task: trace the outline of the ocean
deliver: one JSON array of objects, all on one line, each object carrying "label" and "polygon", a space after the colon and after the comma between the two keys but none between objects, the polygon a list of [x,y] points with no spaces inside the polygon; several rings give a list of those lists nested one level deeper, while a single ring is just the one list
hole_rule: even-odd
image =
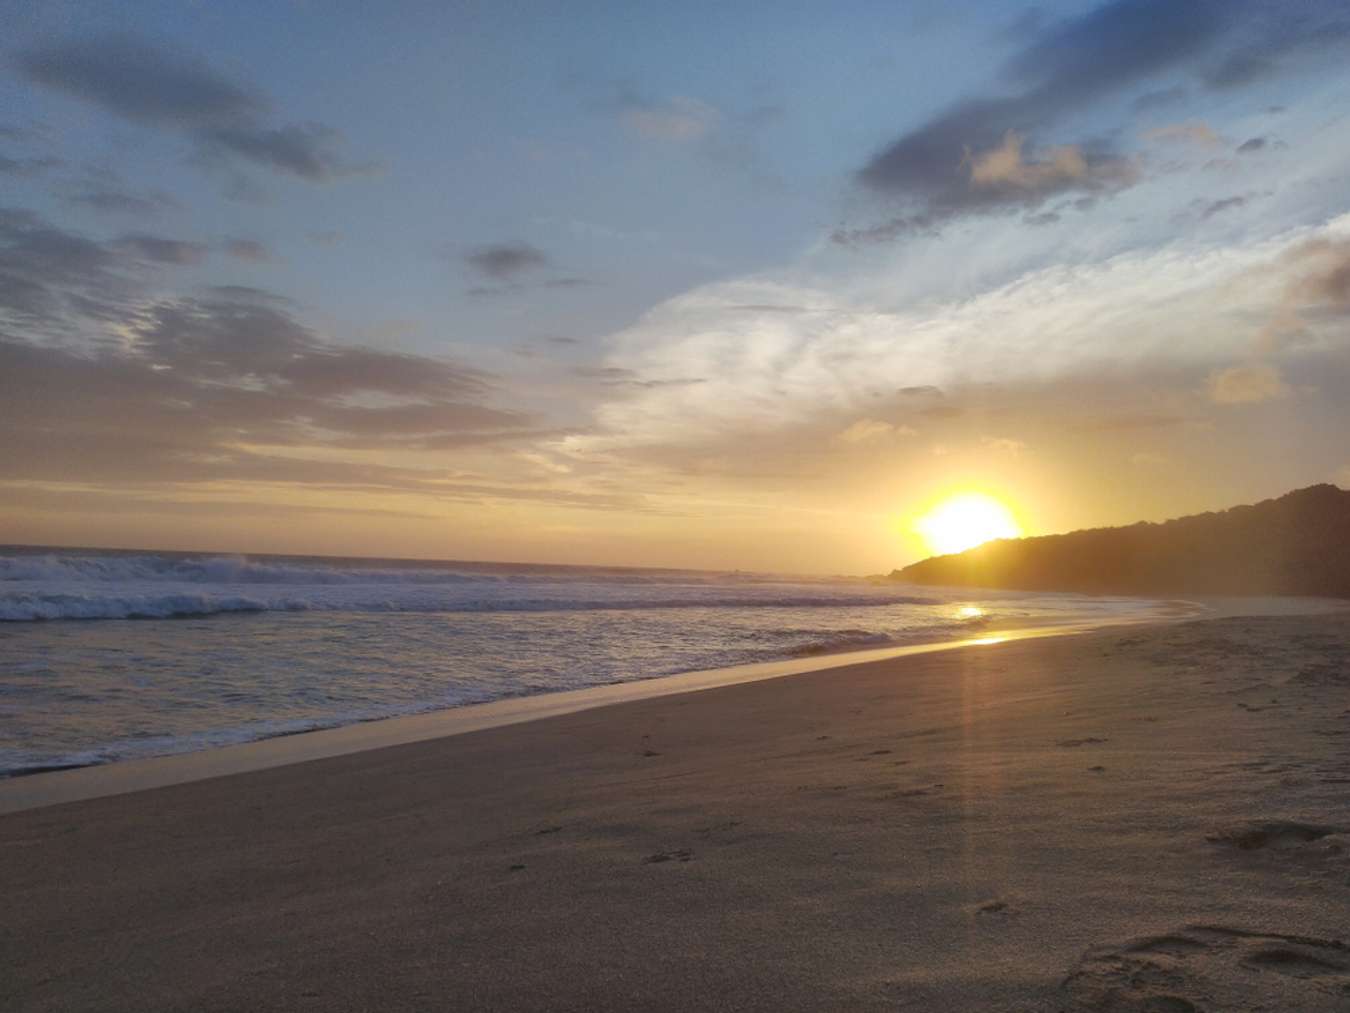
[{"label": "ocean", "polygon": [[418,712],[769,660],[980,635],[998,627],[1163,616],[1169,603],[1135,599],[930,588],[843,577],[828,578],[737,572],[260,555],[241,556],[0,546],[0,777],[189,751]]}]

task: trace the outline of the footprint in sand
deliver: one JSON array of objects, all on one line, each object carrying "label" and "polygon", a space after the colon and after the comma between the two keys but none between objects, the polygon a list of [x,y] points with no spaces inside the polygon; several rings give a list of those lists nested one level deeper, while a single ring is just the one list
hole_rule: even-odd
[{"label": "footprint in sand", "polygon": [[1012,917],[1017,911],[1006,901],[998,899],[976,905],[974,913],[977,918],[993,920],[999,920]]},{"label": "footprint in sand", "polygon": [[1200,925],[1113,946],[1095,947],[1087,952],[1060,986],[1072,1004],[1066,1009],[1126,1013],[1184,1013],[1191,1011],[1299,1010],[1308,1013],[1344,1011],[1350,1003],[1350,948],[1342,941],[1303,936],[1253,932],[1225,926]]},{"label": "footprint in sand", "polygon": [[687,862],[693,858],[693,852],[687,848],[669,851],[661,852],[645,857],[642,864],[658,864],[672,861]]},{"label": "footprint in sand", "polygon": [[1328,826],[1277,820],[1252,823],[1244,827],[1221,831],[1207,836],[1208,842],[1247,851],[1271,849],[1290,849],[1321,840],[1326,837],[1347,833],[1344,829]]}]

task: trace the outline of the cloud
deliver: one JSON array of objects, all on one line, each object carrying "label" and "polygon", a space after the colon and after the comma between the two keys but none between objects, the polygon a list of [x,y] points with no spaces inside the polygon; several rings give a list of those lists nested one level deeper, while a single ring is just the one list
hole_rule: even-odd
[{"label": "cloud", "polygon": [[342,241],[343,235],[341,232],[334,230],[321,230],[307,233],[305,238],[310,242],[319,246],[336,246]]},{"label": "cloud", "polygon": [[1212,373],[1207,381],[1207,389],[1210,399],[1218,404],[1240,404],[1259,403],[1288,397],[1291,391],[1276,367],[1261,362],[1230,367]]},{"label": "cloud", "polygon": [[1298,5],[1273,5],[1267,10],[1256,9],[1262,16],[1253,18],[1251,27],[1229,51],[1203,73],[1204,82],[1212,89],[1229,90],[1248,86],[1281,73],[1292,64],[1307,63],[1327,56],[1350,43],[1350,19],[1345,16],[1343,5],[1312,0]]},{"label": "cloud", "polygon": [[1090,164],[1082,149],[1074,144],[1047,148],[1038,161],[1028,161],[1023,154],[1024,139],[1014,131],[1008,131],[1000,147],[972,156],[970,163],[970,180],[973,187],[1025,193],[1031,195],[1042,196],[1070,189],[1089,189],[1130,178],[1129,167],[1119,162]]},{"label": "cloud", "polygon": [[134,280],[137,259],[127,253],[53,226],[30,211],[0,208],[0,335],[7,319],[28,328],[43,326],[60,332],[63,325],[87,319],[108,319],[118,316],[135,293]]},{"label": "cloud", "polygon": [[[1080,125],[1091,107],[1100,104],[1117,116],[1112,101],[1165,74],[1203,75],[1215,58],[1256,47],[1267,58],[1276,51],[1289,58],[1299,51],[1343,41],[1334,4],[1302,4],[1289,29],[1284,11],[1256,3],[1213,0],[1111,0],[1082,16],[1050,27],[1012,56],[1001,69],[997,85],[985,94],[960,100],[887,144],[857,172],[857,180],[869,191],[900,206],[887,221],[875,226],[838,230],[834,241],[846,244],[886,242],[903,236],[932,234],[959,217],[1035,208],[1049,197],[1079,189],[1100,196],[1125,189],[1139,180],[1138,170],[1106,139],[1113,135],[1108,124],[1098,124],[1094,138],[1066,145],[1057,132]],[[1136,97],[1135,110],[1157,108],[1185,98],[1185,86],[1169,84]],[[1213,137],[1193,124],[1162,135],[1208,143]],[[979,168],[1008,185],[983,186],[972,170]],[[1018,138],[1017,151],[1007,138]]]},{"label": "cloud", "polygon": [[1244,207],[1248,202],[1248,198],[1244,196],[1235,196],[1216,200],[1206,205],[1200,213],[1201,220],[1206,220],[1225,211]]},{"label": "cloud", "polygon": [[632,370],[610,366],[578,366],[573,369],[573,374],[582,378],[596,380],[605,386],[649,389],[686,386],[707,382],[703,378],[691,377],[684,377],[653,379],[645,379]]},{"label": "cloud", "polygon": [[6,175],[21,178],[31,178],[42,174],[53,168],[59,167],[62,163],[61,159],[50,156],[15,158],[0,155],[0,175]]},{"label": "cloud", "polygon": [[1182,101],[1188,96],[1189,92],[1186,87],[1178,85],[1166,88],[1149,91],[1137,97],[1132,104],[1132,108],[1138,112],[1148,112],[1174,105]]},{"label": "cloud", "polygon": [[855,445],[876,443],[890,440],[899,437],[917,436],[917,430],[905,425],[898,426],[886,421],[862,417],[835,435],[835,439],[842,443]]},{"label": "cloud", "polygon": [[256,240],[234,238],[228,238],[222,242],[222,249],[229,255],[238,259],[253,262],[268,262],[271,258],[268,248]]},{"label": "cloud", "polygon": [[1290,296],[1303,303],[1340,312],[1350,312],[1350,240],[1342,238],[1318,238],[1299,245],[1289,252],[1288,261],[1297,266],[1296,276],[1290,287]]},{"label": "cloud", "polygon": [[311,182],[324,182],[372,170],[372,164],[349,165],[339,151],[341,136],[337,130],[321,124],[268,125],[271,103],[261,93],[231,81],[201,61],[165,51],[127,34],[108,34],[63,42],[22,52],[15,58],[18,69],[32,82],[89,103],[142,126],[188,134],[196,143],[198,164],[227,168],[240,162]]},{"label": "cloud", "polygon": [[125,190],[107,187],[87,186],[63,190],[60,194],[61,200],[68,204],[85,207],[100,213],[123,214],[139,217],[156,216],[164,210],[178,207],[178,203],[165,193],[157,191],[142,195]]},{"label": "cloud", "polygon": [[1011,130],[1023,136],[1047,126],[1116,89],[1192,58],[1212,43],[1225,27],[1221,9],[1213,3],[1174,3],[1169,0],[1117,0],[1045,34],[1015,56],[1004,69],[1004,79],[1022,90],[1009,95],[1006,89],[996,96],[964,100],[888,145],[859,172],[860,181],[875,190],[958,207],[963,203],[951,195],[954,177],[968,150],[993,150]]},{"label": "cloud", "polygon": [[[1342,258],[1339,244],[1350,231],[1349,215],[1314,230],[1300,228],[1238,245],[1207,243],[1188,233],[1156,246],[1104,247],[1092,258],[1065,258],[1058,241],[1046,238],[1044,256],[992,273],[974,268],[955,278],[941,274],[954,262],[976,264],[986,249],[1005,250],[1014,223],[951,235],[933,249],[898,248],[866,258],[814,259],[809,268],[702,286],[659,305],[610,339],[604,366],[650,380],[704,377],[705,383],[683,387],[619,388],[595,409],[595,431],[572,442],[587,449],[724,446],[728,438],[792,431],[814,419],[833,438],[856,419],[924,419],[924,426],[1009,425],[982,415],[977,398],[952,396],[982,380],[1001,385],[1074,384],[1096,376],[1130,377],[1150,370],[1172,376],[1178,399],[1112,425],[1179,425],[1193,410],[1187,402],[1209,374],[1245,359],[1292,276],[1305,300],[1315,297],[1319,313],[1350,311],[1350,254]],[[1350,340],[1339,317],[1322,330],[1316,349],[1344,349]],[[1221,396],[1235,396],[1245,376],[1239,373],[1215,382]],[[809,307],[811,312],[747,313],[741,308],[759,305]],[[1047,439],[1030,428],[1016,436],[1040,446]],[[957,441],[958,434],[933,433],[934,440]],[[949,416],[923,413],[946,408]]]},{"label": "cloud", "polygon": [[143,233],[131,233],[123,236],[114,242],[115,247],[125,250],[142,259],[162,264],[177,265],[195,265],[203,262],[209,250],[205,244],[165,238]]},{"label": "cloud", "polygon": [[1177,142],[1209,147],[1217,146],[1222,142],[1220,137],[1209,125],[1202,122],[1190,122],[1171,124],[1147,130],[1143,133],[1144,138],[1151,141]]},{"label": "cloud", "polygon": [[152,126],[190,129],[249,121],[268,110],[263,96],[235,84],[196,61],[164,52],[128,35],[105,35],[38,48],[19,54],[16,64],[29,80],[102,107],[126,119]]},{"label": "cloud", "polygon": [[312,182],[327,182],[350,176],[367,174],[379,168],[375,163],[349,164],[339,150],[342,139],[341,133],[333,128],[313,123],[270,128],[251,126],[213,128],[199,134],[199,160],[206,164],[228,161],[231,156],[239,157],[265,168]]},{"label": "cloud", "polygon": [[115,324],[123,339],[65,348],[0,336],[0,371],[7,379],[7,397],[0,401],[0,423],[7,435],[0,452],[0,481],[64,481],[73,476],[95,484],[256,482],[394,489],[457,495],[441,473],[337,458],[313,459],[284,452],[286,447],[308,452],[316,447],[412,450],[437,445],[469,445],[521,439],[537,431],[526,414],[482,403],[493,387],[483,373],[440,359],[330,343],[290,315],[277,299],[255,300],[242,290],[205,299],[165,299],[141,307]]},{"label": "cloud", "polygon": [[[983,150],[967,151],[945,190],[930,196],[925,207],[918,212],[899,215],[882,224],[863,229],[837,230],[830,237],[836,244],[848,246],[887,242],[903,236],[937,235],[947,222],[966,215],[1020,209],[1032,211],[1054,197],[1073,193],[1097,195],[1115,192],[1132,186],[1141,176],[1135,163],[1106,150],[1094,150],[1078,145],[1058,145],[1027,153],[1025,137],[1011,129],[996,146]],[[1057,211],[1027,217],[1029,225],[1052,224],[1060,219]]]},{"label": "cloud", "polygon": [[1268,139],[1264,137],[1254,137],[1245,141],[1236,148],[1236,152],[1240,154],[1248,154],[1258,152],[1265,149],[1269,143]]},{"label": "cloud", "polygon": [[464,260],[475,272],[497,281],[511,281],[522,275],[550,266],[550,260],[542,251],[527,243],[519,241],[513,241],[481,246],[464,255]]},{"label": "cloud", "polygon": [[990,450],[996,453],[1017,457],[1027,450],[1028,446],[1024,441],[1012,438],[1002,437],[983,437],[981,443]]},{"label": "cloud", "polygon": [[714,129],[722,117],[717,109],[697,99],[681,96],[659,103],[648,102],[627,95],[621,102],[620,115],[622,122],[632,130],[648,138],[679,142],[698,140]]},{"label": "cloud", "polygon": [[21,144],[41,143],[49,140],[49,130],[43,125],[35,122],[31,125],[27,126],[11,123],[0,123],[0,140]]}]

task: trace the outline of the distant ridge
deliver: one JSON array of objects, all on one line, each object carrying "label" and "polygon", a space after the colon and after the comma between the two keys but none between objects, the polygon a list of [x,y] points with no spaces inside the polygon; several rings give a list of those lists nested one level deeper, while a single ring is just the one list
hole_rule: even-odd
[{"label": "distant ridge", "polygon": [[891,573],[889,579],[920,584],[1130,594],[1200,593],[1234,595],[1288,594],[1350,597],[1350,492],[1322,483],[1258,503],[1156,523],[1142,522],[1130,526],[1084,530],[1065,534],[993,541],[961,553],[930,558]]}]

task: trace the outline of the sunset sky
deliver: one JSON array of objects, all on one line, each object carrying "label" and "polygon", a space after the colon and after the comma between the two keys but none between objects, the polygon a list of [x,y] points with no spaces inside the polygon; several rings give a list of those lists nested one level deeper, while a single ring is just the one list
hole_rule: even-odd
[{"label": "sunset sky", "polygon": [[1007,504],[1028,533],[1178,516],[1350,476],[1350,8],[1329,0],[1129,0],[1020,6],[1000,0],[822,4],[0,2],[0,536],[2,542],[854,572],[885,571],[926,554],[914,521],[947,494],[981,491]]}]

